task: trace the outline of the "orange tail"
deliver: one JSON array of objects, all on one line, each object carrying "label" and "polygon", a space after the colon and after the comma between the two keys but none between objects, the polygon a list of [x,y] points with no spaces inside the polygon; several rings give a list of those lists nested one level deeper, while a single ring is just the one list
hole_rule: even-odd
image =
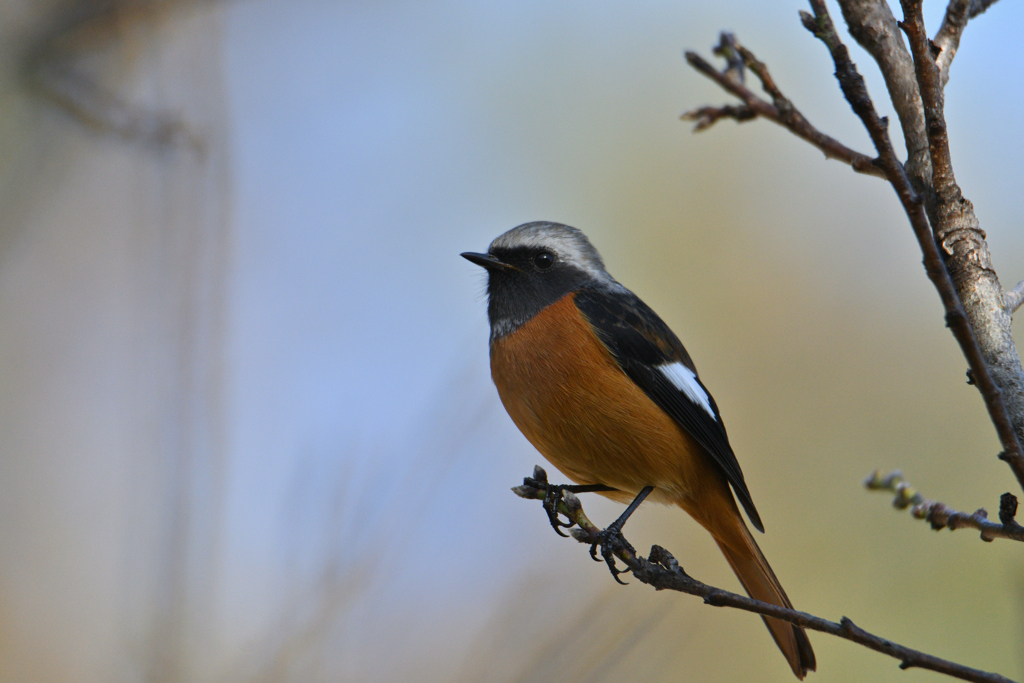
[{"label": "orange tail", "polygon": [[[717,533],[718,529],[712,532],[719,547],[750,597],[783,607],[792,608],[790,601],[764,556],[737,511],[734,524],[722,534]],[[816,667],[815,655],[804,629],[788,622],[768,617],[762,617],[777,645],[784,655],[798,679],[803,679],[808,671],[813,671]]]}]

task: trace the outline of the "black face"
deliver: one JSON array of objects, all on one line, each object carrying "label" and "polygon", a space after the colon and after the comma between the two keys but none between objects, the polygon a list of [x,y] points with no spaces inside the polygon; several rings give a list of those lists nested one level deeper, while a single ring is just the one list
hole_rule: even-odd
[{"label": "black face", "polygon": [[496,249],[489,254],[502,264],[486,265],[489,274],[488,289],[489,300],[488,311],[493,340],[512,332],[546,307],[569,293],[577,290],[592,279],[590,275],[559,258],[553,251],[540,247],[518,247],[510,249]]}]

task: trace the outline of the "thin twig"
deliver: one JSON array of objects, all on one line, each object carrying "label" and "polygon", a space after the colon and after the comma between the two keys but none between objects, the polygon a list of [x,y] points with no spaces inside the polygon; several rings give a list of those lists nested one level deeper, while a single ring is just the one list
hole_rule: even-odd
[{"label": "thin twig", "polygon": [[935,47],[940,51],[935,61],[940,73],[940,82],[943,89],[948,82],[950,66],[957,52],[962,34],[969,20],[969,10],[973,0],[950,0],[941,25],[932,41]]},{"label": "thin twig", "polygon": [[[901,669],[920,668],[943,673],[958,679],[983,683],[1014,683],[1009,679],[998,674],[978,670],[903,646],[863,630],[845,616],[837,623],[800,611],[760,601],[705,584],[687,575],[676,559],[665,549],[656,545],[652,547],[648,558],[639,557],[626,542],[616,548],[616,555],[629,569],[636,579],[659,590],[667,589],[702,597],[705,603],[714,606],[731,607],[775,618],[845,639],[899,660]],[[583,544],[594,544],[600,531],[584,514],[579,498],[568,491],[559,507],[559,511],[580,527],[573,530],[573,536]],[[524,485],[512,488],[522,498],[542,500],[547,491],[526,484],[524,479]]]},{"label": "thin twig", "polygon": [[941,51],[936,59],[936,64],[939,70],[941,87],[944,87],[948,84],[950,67],[958,49],[962,34],[969,20],[986,11],[997,0],[950,0],[940,28],[932,40],[933,45]]},{"label": "thin twig", "polygon": [[972,513],[960,512],[941,503],[924,498],[903,476],[898,470],[884,476],[880,470],[876,470],[864,480],[865,487],[869,490],[894,492],[893,506],[901,510],[909,507],[911,515],[915,518],[928,521],[934,530],[972,528],[981,532],[980,536],[983,541],[990,542],[996,538],[1002,538],[1024,542],[1024,527],[1015,521],[1017,498],[1009,493],[1003,494],[1000,503],[1000,523],[990,521],[986,510],[982,508]]},{"label": "thin twig", "polygon": [[948,133],[944,117],[944,99],[932,48],[925,31],[920,0],[901,0],[905,19],[899,25],[907,36],[914,62],[915,71],[921,94],[931,158],[933,166],[933,184],[938,195],[947,197],[946,201],[951,201],[960,191],[956,186],[948,143]]},{"label": "thin twig", "polygon": [[[1005,313],[1002,293],[991,267],[976,268],[980,258],[990,260],[984,238],[971,204],[963,197],[954,177],[943,110],[943,92],[922,17],[920,0],[901,0],[905,17],[901,26],[908,38],[921,92],[933,171],[937,221],[935,236],[921,242],[923,250],[927,241],[926,263],[931,259],[928,250],[937,252],[935,238],[942,243],[952,261],[956,262],[962,279],[975,278],[974,289],[981,285],[980,280],[991,280],[998,293],[997,311],[985,311],[985,301],[975,301],[975,320],[968,319],[945,265],[941,268],[942,285],[933,279],[946,307],[947,323],[959,342],[969,363],[974,381],[982,394],[1004,450],[1000,458],[1009,464],[1020,484],[1024,488],[1024,453],[1003,397],[1003,390],[995,383],[974,331],[978,323],[987,324],[986,337],[1003,333],[1004,339],[993,339],[991,344],[1007,357],[991,360],[993,367],[1003,370],[1001,361],[1009,365],[1000,383],[1018,390],[1022,372],[1020,360],[1008,331],[994,318]],[[964,273],[961,263],[980,272],[973,275]],[[924,213],[918,205],[915,212],[924,217]],[[905,201],[904,205],[909,217],[911,208]],[[819,3],[824,6],[822,0],[812,0],[812,5]]]},{"label": "thin twig", "polygon": [[720,33],[719,45],[713,48],[713,53],[718,56],[722,57],[726,60],[727,66],[722,75],[733,78],[741,84],[745,84],[745,62],[739,45],[733,33],[724,31]]},{"label": "thin twig", "polygon": [[969,18],[972,19],[986,11],[992,5],[998,0],[971,0],[969,11]]},{"label": "thin twig", "polygon": [[851,35],[874,59],[883,77],[903,132],[907,152],[906,170],[916,191],[923,192],[931,183],[931,171],[926,134],[924,129],[925,123],[918,86],[915,76],[912,57],[906,47],[894,16],[886,0],[840,0],[839,5]]},{"label": "thin twig", "polygon": [[687,112],[680,118],[695,122],[694,131],[699,132],[711,127],[721,119],[730,118],[740,123],[758,118],[758,113],[747,104],[739,105],[705,106]]},{"label": "thin twig", "polygon": [[1020,281],[1011,291],[1004,292],[1004,306],[1007,312],[1012,315],[1024,304],[1024,281]]},{"label": "thin twig", "polygon": [[[778,89],[765,66],[748,50],[737,43],[730,35],[728,46],[742,56],[744,64],[758,76],[765,90],[773,97],[774,103],[766,101],[747,88],[736,75],[737,71],[734,59],[725,72],[720,72],[695,52],[689,51],[684,54],[688,63],[698,71],[714,81],[725,90],[743,101],[744,107],[703,107],[683,114],[682,119],[697,121],[695,130],[700,131],[706,129],[722,118],[731,118],[743,121],[759,116],[777,123],[821,150],[827,158],[838,160],[849,165],[857,172],[878,177],[884,177],[871,158],[854,150],[815,128]],[[720,45],[716,50],[728,56],[727,50]]]}]

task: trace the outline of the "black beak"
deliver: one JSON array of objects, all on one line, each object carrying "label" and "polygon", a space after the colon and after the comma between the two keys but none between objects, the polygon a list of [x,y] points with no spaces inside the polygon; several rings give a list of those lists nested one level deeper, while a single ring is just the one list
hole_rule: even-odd
[{"label": "black beak", "polygon": [[473,263],[489,270],[494,269],[506,269],[513,267],[501,261],[492,255],[483,253],[468,252],[464,252],[460,255]]}]

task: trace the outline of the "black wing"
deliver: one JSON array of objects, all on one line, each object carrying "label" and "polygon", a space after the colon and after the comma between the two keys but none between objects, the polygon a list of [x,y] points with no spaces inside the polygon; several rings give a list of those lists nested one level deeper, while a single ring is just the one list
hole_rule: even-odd
[{"label": "black wing", "polygon": [[[575,294],[575,304],[592,326],[625,373],[662,409],[690,434],[711,456],[724,473],[754,527],[763,532],[763,526],[746,485],[740,467],[728,441],[725,428],[714,400],[696,377],[695,367],[682,344],[666,324],[639,298],[627,290],[595,289],[583,289]],[[707,395],[713,416],[674,385],[657,367],[679,362],[694,372],[694,378]]]}]

